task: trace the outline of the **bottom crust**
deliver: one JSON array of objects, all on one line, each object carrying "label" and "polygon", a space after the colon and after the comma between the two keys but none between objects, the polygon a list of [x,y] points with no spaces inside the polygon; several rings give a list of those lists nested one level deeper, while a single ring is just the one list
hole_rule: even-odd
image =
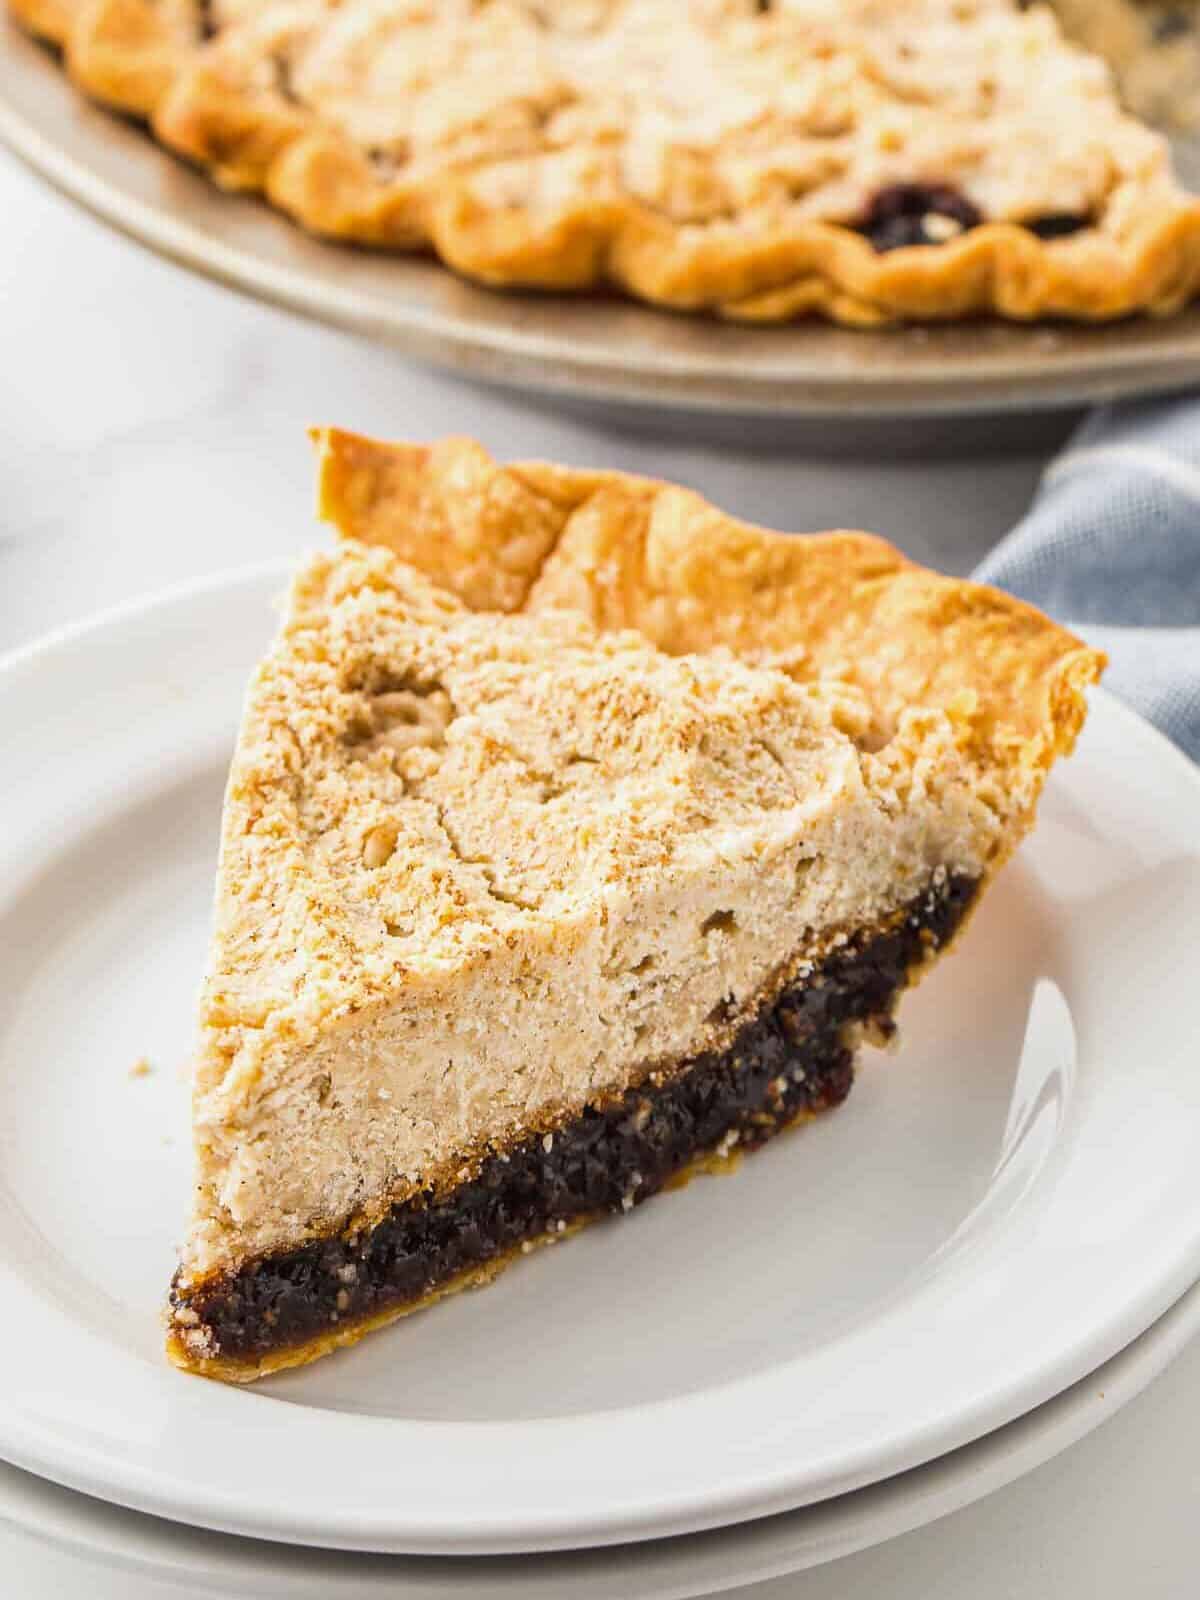
[{"label": "bottom crust", "polygon": [[168,1356],[178,1366],[209,1377],[240,1383],[315,1359],[457,1290],[486,1283],[515,1258],[606,1215],[617,1215],[707,1167],[726,1165],[732,1153],[754,1150],[778,1133],[842,1102],[852,1086],[854,1042],[865,1027],[889,1035],[895,1001],[914,973],[953,938],[977,894],[977,880],[950,875],[932,887],[887,928],[861,934],[829,956],[809,978],[788,988],[742,1027],[725,1051],[705,1053],[583,1113],[553,1134],[537,1134],[505,1154],[486,1157],[477,1175],[449,1192],[410,1197],[370,1227],[347,1226],[329,1236],[195,1283],[176,1277],[170,1298]]}]

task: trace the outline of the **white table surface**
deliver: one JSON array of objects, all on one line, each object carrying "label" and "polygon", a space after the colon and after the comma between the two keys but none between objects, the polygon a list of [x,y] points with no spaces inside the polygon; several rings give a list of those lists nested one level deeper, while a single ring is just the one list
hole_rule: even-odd
[{"label": "white table surface", "polygon": [[[637,426],[570,413],[561,404],[480,390],[413,367],[389,352],[255,305],[158,261],[73,210],[0,155],[0,205],[6,245],[0,256],[0,652],[90,612],[198,575],[301,550],[323,537],[311,514],[311,463],[304,428],[325,421],[395,437],[430,438],[449,431],[474,434],[501,456],[540,455],[582,465],[614,466],[682,479],[739,514],[779,527],[864,526],[882,530],[917,558],[966,572],[1027,504],[1045,457],[1035,448],[984,459],[943,452],[938,460],[833,458],[779,444],[762,447],[750,433],[716,442],[675,427],[661,438],[649,414]],[[1003,1600],[1183,1600],[1197,1592],[1200,1549],[1200,1348],[1194,1347],[1150,1391],[1097,1434],[1011,1488],[936,1525],[818,1571],[745,1592],[761,1600]],[[9,1569],[5,1591],[39,1600],[32,1551],[27,1575]],[[906,425],[897,422],[893,444],[903,450]],[[89,1592],[82,1568],[75,1592]]]}]

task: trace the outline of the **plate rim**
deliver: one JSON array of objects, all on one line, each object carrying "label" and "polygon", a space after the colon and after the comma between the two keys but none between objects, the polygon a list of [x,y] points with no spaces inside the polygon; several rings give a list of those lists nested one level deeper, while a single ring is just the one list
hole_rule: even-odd
[{"label": "plate rim", "polygon": [[[388,1557],[380,1588],[425,1600],[445,1594],[441,1566],[448,1562],[469,1572],[470,1596],[485,1600],[496,1578],[500,1600],[513,1593],[511,1579],[532,1596],[558,1594],[598,1575],[621,1585],[622,1600],[695,1600],[788,1576],[861,1552],[961,1511],[1012,1484],[1082,1441],[1151,1386],[1200,1334],[1200,1283],[1194,1284],[1145,1331],[1103,1365],[1025,1415],[944,1456],[873,1485],[798,1510],[692,1535],[584,1551],[511,1557]],[[30,1474],[21,1474],[19,1493],[0,1475],[0,1522],[63,1551],[165,1581],[182,1582],[200,1576],[201,1551],[183,1551],[180,1538],[233,1541],[223,1553],[238,1562],[246,1545],[268,1562],[277,1546],[177,1524],[86,1496]],[[208,1581],[261,1582],[263,1570],[257,1562],[232,1571],[223,1563]],[[339,1600],[333,1561],[344,1567],[343,1553],[317,1549],[301,1553],[330,1565],[331,1600]],[[132,1547],[144,1520],[163,1542],[154,1555]],[[139,1518],[134,1527],[104,1525],[113,1514]],[[684,1574],[702,1561],[706,1572],[700,1588]],[[50,1511],[43,1491],[73,1497]],[[79,1535],[77,1511],[89,1526],[90,1538]],[[439,1576],[427,1590],[422,1583],[432,1566]],[[298,1547],[283,1546],[291,1558]]]},{"label": "plate rim", "polygon": [[[128,160],[213,187],[142,133],[84,99],[45,48],[7,16],[0,23],[0,141],[34,172],[94,217],[172,262],[242,293],[319,322],[390,343],[418,360],[486,384],[633,407],[814,421],[940,418],[1066,409],[1138,394],[1166,394],[1200,380],[1200,304],[1181,338],[1178,320],[1135,319],[1133,326],[1166,330],[1148,349],[1123,346],[1105,326],[1071,325],[1068,331],[1096,338],[1062,368],[1030,372],[1028,350],[988,368],[960,357],[948,371],[919,381],[862,365],[847,379],[816,356],[805,366],[757,374],[737,357],[657,351],[654,364],[632,365],[627,348],[583,346],[565,334],[548,338],[511,308],[583,297],[502,295],[458,279],[463,304],[489,308],[477,322],[447,309],[407,305],[402,288],[407,257],[392,256],[398,292],[392,298],[354,290],[354,252],[314,238],[267,210],[281,231],[338,260],[337,282],[321,280],[302,263],[288,267],[207,232],[163,201],[155,205],[126,192],[98,169],[95,146],[136,139],[140,148]],[[715,339],[762,338],[764,329],[689,316],[622,300],[621,315],[635,325],[722,330]],[[57,143],[15,99],[12,86],[33,72],[56,110]],[[101,117],[112,134],[98,137],[81,157],[62,142],[61,127]],[[993,320],[981,324],[1032,345],[1054,325],[1010,325]],[[886,339],[889,352],[905,333],[856,330],[855,341]],[[954,328],[954,324],[910,330],[926,341]],[[224,195],[225,207],[259,203]],[[830,341],[847,330],[827,328]]]},{"label": "plate rim", "polygon": [[[988,1432],[1076,1381],[1140,1333],[1186,1290],[1200,1267],[1192,1238],[1186,1254],[1177,1252],[1155,1295],[1118,1318],[1120,1333],[1104,1350],[1093,1332],[1049,1363],[1055,1374],[1047,1388],[1043,1373],[1016,1405],[1005,1384],[948,1430],[944,1423],[906,1446],[898,1460],[885,1453],[869,1474],[828,1481],[823,1489],[796,1491],[795,1477],[744,1482],[738,1493],[698,1491],[689,1499],[612,1520],[612,1512],[583,1528],[551,1514],[515,1533],[500,1522],[477,1523],[468,1542],[447,1522],[399,1523],[392,1517],[352,1515],[314,1524],[312,1507],[298,1511],[248,1506],[212,1485],[168,1483],[123,1460],[116,1465],[84,1449],[63,1460],[62,1441],[15,1427],[11,1411],[0,1406],[0,1435],[5,1455],[17,1465],[93,1495],[173,1519],[259,1537],[349,1549],[442,1553],[527,1552],[587,1543],[597,1545],[648,1539],[764,1516],[880,1480]],[[111,635],[131,622],[160,621],[157,614],[237,588],[266,606],[291,564],[274,560],[236,568],[122,602],[93,617],[73,621],[0,657],[0,684],[64,650],[73,651],[89,637]],[[1166,737],[1102,690],[1095,704],[1163,756],[1190,787],[1200,792],[1200,772]],[[401,1424],[391,1425],[428,1437],[430,1427],[462,1436],[493,1424]],[[227,1409],[228,1392],[205,1404],[210,1418]],[[507,1425],[515,1430],[555,1428],[555,1421]],[[678,1404],[667,1400],[647,1409],[663,1415]],[[597,1421],[595,1414],[567,1422]]]}]

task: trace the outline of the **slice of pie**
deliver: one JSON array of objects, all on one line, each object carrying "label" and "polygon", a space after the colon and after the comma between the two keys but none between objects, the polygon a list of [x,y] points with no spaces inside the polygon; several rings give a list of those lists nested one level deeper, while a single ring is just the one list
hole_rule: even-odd
[{"label": "slice of pie", "polygon": [[281,631],[252,685],[226,794],[213,942],[193,1095],[197,1171],[193,1220],[171,1295],[169,1353],[181,1367],[239,1382],[317,1357],[594,1219],[623,1213],[694,1170],[749,1149],[846,1097],[858,1040],[889,1038],[897,995],[949,945],[985,885],[1027,829],[1048,765],[1074,741],[1101,658],[1030,609],[991,591],[924,572],[865,534],[790,539],[737,524],[684,491],[636,479],[534,466],[502,469],[465,442],[426,451],[324,436],[322,504],[362,537],[308,561],[295,581]]},{"label": "slice of pie", "polygon": [[1173,178],[1166,142],[1122,110],[1103,61],[1066,42],[1047,7],[996,0],[424,0],[9,0],[31,28],[62,44],[73,77],[98,99],[148,118],[157,137],[234,189],[257,191],[313,232],[395,250],[434,249],[451,268],[487,284],[574,290],[607,283],[653,303],[769,323],[815,313],[854,325],[973,315],[1099,319],[1180,309],[1200,288],[1200,205]]}]

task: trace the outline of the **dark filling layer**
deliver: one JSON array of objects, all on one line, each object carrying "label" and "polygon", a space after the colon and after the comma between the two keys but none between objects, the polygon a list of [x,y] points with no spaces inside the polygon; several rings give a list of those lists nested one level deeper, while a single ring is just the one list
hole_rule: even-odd
[{"label": "dark filling layer", "polygon": [[788,989],[741,1029],[727,1050],[699,1055],[665,1081],[652,1079],[609,1103],[587,1108],[577,1121],[551,1135],[537,1135],[507,1154],[487,1156],[477,1177],[443,1196],[421,1195],[398,1205],[374,1227],[264,1259],[188,1292],[173,1290],[173,1308],[187,1307],[209,1332],[211,1355],[249,1362],[272,1350],[304,1344],[342,1322],[352,1323],[418,1300],[442,1283],[577,1219],[627,1210],[645,1200],[703,1154],[728,1147],[754,1150],[799,1116],[837,1106],[850,1091],[854,1058],[843,1037],[847,1024],[872,1021],[889,1030],[891,1006],[911,968],[954,933],[974,895],[976,880],[954,876],[930,891],[887,931],[854,940],[826,960],[817,975]]},{"label": "dark filling layer", "polygon": [[[916,245],[931,245],[946,242],[942,234],[931,230],[930,219],[941,218],[953,223],[959,231],[969,231],[983,224],[986,218],[968,198],[950,184],[893,184],[879,191],[873,198],[865,214],[855,225],[855,230],[865,235],[879,253]],[[1087,218],[1062,212],[1030,220],[1022,225],[1029,231],[1046,240],[1064,237],[1089,225]]]}]

